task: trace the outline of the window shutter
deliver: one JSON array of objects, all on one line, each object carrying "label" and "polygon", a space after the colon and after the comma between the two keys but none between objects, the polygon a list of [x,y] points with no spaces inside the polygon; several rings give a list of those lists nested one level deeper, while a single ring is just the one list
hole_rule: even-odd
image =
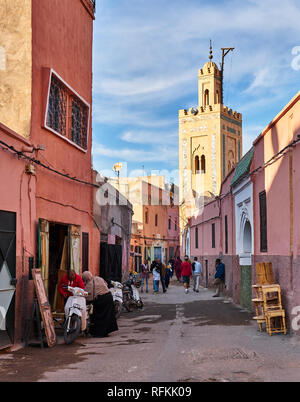
[{"label": "window shutter", "polygon": [[260,246],[261,252],[267,252],[267,209],[266,196],[266,192],[264,191],[259,194],[260,218]]},{"label": "window shutter", "polygon": [[212,226],[212,248],[215,248],[215,223],[213,223]]},{"label": "window shutter", "polygon": [[226,214],[225,219],[225,254],[228,254],[228,217]]}]

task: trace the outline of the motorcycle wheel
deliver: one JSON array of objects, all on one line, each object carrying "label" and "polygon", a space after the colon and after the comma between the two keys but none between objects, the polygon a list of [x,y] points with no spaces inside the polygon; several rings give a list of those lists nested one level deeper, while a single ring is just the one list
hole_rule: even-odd
[{"label": "motorcycle wheel", "polygon": [[123,300],[123,304],[125,308],[128,312],[132,312],[133,311],[133,307],[131,301],[130,295],[129,294],[125,294]]},{"label": "motorcycle wheel", "polygon": [[[66,344],[70,344],[74,342],[79,335],[81,330],[81,318],[75,314],[72,315],[72,316],[67,319],[65,323],[64,334],[64,340]],[[69,329],[68,328],[68,323],[70,320]]]},{"label": "motorcycle wheel", "polygon": [[137,303],[137,308],[138,308],[142,309],[144,305],[143,306],[143,301],[140,299]]},{"label": "motorcycle wheel", "polygon": [[118,318],[120,317],[122,305],[121,304],[119,301],[115,300],[114,303],[115,317]]}]

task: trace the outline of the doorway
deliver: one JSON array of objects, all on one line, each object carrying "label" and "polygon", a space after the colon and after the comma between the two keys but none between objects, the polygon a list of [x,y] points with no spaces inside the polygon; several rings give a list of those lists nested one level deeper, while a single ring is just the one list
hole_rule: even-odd
[{"label": "doorway", "polygon": [[64,301],[58,290],[58,284],[63,276],[71,269],[80,275],[80,264],[81,252],[80,248],[81,238],[81,233],[80,226],[66,224],[62,224],[57,222],[50,222],[44,219],[39,219],[39,267],[41,268],[45,286],[45,288],[52,311],[60,312],[63,311],[64,305]]},{"label": "doorway", "polygon": [[160,247],[154,247],[154,259],[158,259],[158,260],[162,261],[162,248]]},{"label": "doorway", "polygon": [[250,222],[246,219],[244,226],[243,234],[242,239],[242,243],[243,251],[242,256],[240,259],[240,276],[241,280],[240,285],[240,302],[243,307],[251,311],[252,305],[252,268],[251,264],[252,242],[252,231]]},{"label": "doorway", "polygon": [[48,299],[50,304],[52,308],[56,307],[59,297],[57,293],[57,285],[62,277],[67,271],[67,270],[70,265],[70,252],[68,238],[68,225],[64,225],[50,222],[49,229],[49,270],[48,293]]},{"label": "doorway", "polygon": [[0,348],[11,345],[14,341],[15,311],[15,300],[16,266],[16,215],[14,212],[0,211]]},{"label": "doorway", "polygon": [[104,280],[108,281],[112,280],[115,281],[122,282],[122,245],[115,245],[109,244],[105,242],[100,242],[100,275]]}]

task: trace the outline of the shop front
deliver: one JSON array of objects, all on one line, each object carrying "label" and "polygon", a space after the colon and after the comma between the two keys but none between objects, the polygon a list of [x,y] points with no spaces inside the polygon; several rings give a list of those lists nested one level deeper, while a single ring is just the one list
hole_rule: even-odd
[{"label": "shop front", "polygon": [[[52,311],[59,312],[63,311],[64,302],[62,297],[58,291],[58,284],[63,276],[71,269],[80,275],[81,247],[81,239],[82,235],[80,226],[55,222],[51,222],[44,219],[39,219],[39,265],[42,271],[46,292]],[[87,250],[83,249],[82,255],[88,255]],[[86,247],[85,242],[82,242],[83,248]]]}]

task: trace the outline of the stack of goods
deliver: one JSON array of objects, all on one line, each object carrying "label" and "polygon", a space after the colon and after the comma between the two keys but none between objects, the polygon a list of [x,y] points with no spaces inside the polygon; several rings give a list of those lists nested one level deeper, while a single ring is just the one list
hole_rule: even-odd
[{"label": "stack of goods", "polygon": [[262,331],[262,325],[265,324],[267,332],[270,336],[275,333],[287,333],[285,321],[285,312],[282,306],[281,293],[280,285],[275,284],[273,272],[271,263],[256,263],[257,280],[257,284],[252,286],[256,294],[256,298],[252,299],[255,308],[256,314],[254,318],[258,323],[260,331]]}]

